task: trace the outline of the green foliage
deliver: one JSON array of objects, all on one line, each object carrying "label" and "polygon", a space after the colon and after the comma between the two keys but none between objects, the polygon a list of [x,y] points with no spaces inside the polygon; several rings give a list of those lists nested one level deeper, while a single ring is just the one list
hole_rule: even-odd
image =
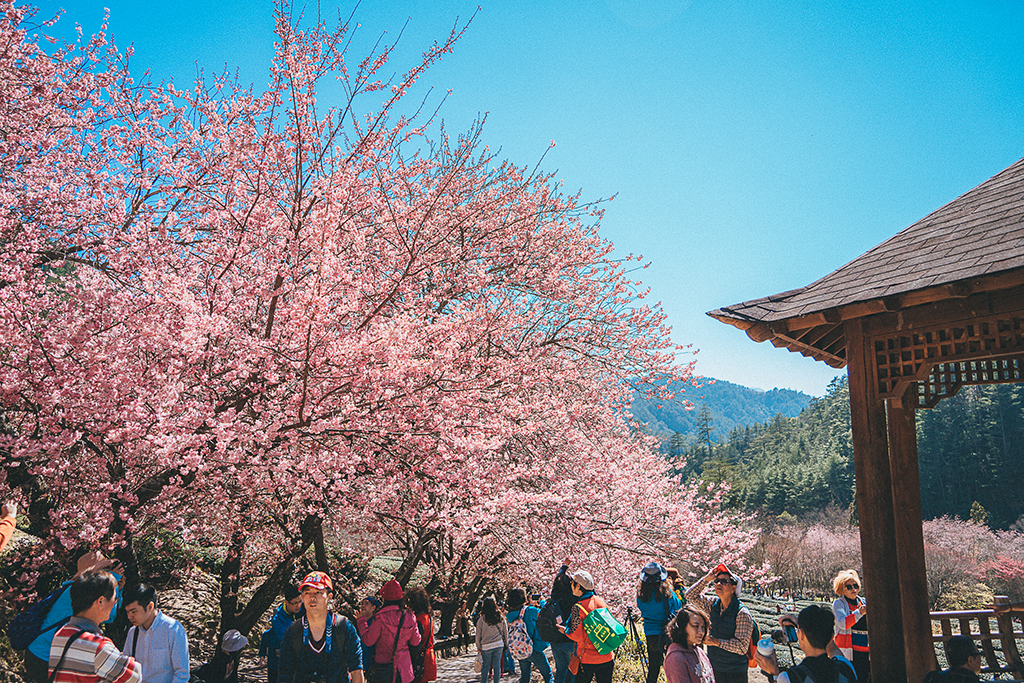
[{"label": "green foliage", "polygon": [[[776,517],[785,513],[798,516],[830,506],[849,508],[853,501],[854,478],[848,392],[845,377],[833,380],[826,397],[814,400],[796,418],[777,414],[765,423],[733,429],[723,443],[711,444],[709,439],[701,438],[687,450],[685,466],[679,471],[685,476],[695,476],[710,483],[729,482],[733,486],[728,498],[730,504],[752,511],[759,510]],[[709,433],[714,424],[704,425],[702,420],[702,433]]]},{"label": "green foliage", "polygon": [[946,515],[975,520],[975,507],[988,515],[984,523],[995,529],[1009,529],[1024,513],[1024,498],[1018,494],[1024,484],[1024,468],[1020,467],[1024,453],[1024,384],[1009,384],[990,386],[963,387],[955,397],[944,399],[934,409],[918,411],[918,438],[923,517],[927,519]]},{"label": "green foliage", "polygon": [[733,430],[769,420],[776,414],[795,416],[812,401],[812,396],[789,389],[774,389],[767,391],[745,387],[722,380],[705,380],[702,386],[672,385],[678,399],[691,402],[695,408],[689,410],[679,402],[666,402],[646,399],[640,396],[635,397],[631,412],[636,420],[646,423],[650,432],[666,439],[666,451],[672,434],[678,434],[687,445],[697,440],[702,408],[706,409],[715,433],[713,440],[720,441]]},{"label": "green foliage", "polygon": [[987,525],[988,519],[988,513],[981,504],[976,501],[971,504],[970,519],[971,521],[981,525]]},{"label": "green foliage", "polygon": [[935,606],[937,611],[955,611],[979,609],[994,603],[994,593],[986,584],[966,581],[955,583],[939,596]]},{"label": "green foliage", "polygon": [[188,569],[196,563],[198,556],[195,548],[185,543],[179,532],[162,529],[156,529],[134,539],[133,545],[139,565],[139,573],[142,580],[159,588],[180,580]]},{"label": "green foliage", "polygon": [[[686,477],[698,477],[712,483],[729,482],[733,488],[727,498],[728,505],[774,517],[787,513],[800,519],[831,506],[849,511],[851,520],[856,522],[855,478],[847,380],[841,376],[832,382],[825,397],[813,400],[796,418],[778,414],[763,423],[732,429],[719,444],[706,437],[721,430],[712,411],[697,413],[700,438],[691,440],[680,461],[679,472]],[[917,426],[923,520],[947,516],[968,519],[995,529],[1009,529],[1016,523],[1024,529],[1024,498],[1017,494],[1024,486],[1024,420],[1024,384],[965,387],[954,397],[942,400],[934,409],[917,411]],[[672,451],[679,451],[680,436],[671,442]]]}]

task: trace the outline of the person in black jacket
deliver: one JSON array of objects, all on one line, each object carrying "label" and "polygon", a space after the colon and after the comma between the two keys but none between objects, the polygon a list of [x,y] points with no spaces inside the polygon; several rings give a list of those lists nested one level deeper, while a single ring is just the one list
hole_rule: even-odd
[{"label": "person in black jacket", "polygon": [[945,642],[944,647],[949,668],[943,671],[934,671],[927,673],[923,679],[924,683],[976,683],[980,680],[978,676],[981,670],[982,659],[973,640],[969,636],[957,635],[950,638]]},{"label": "person in black jacket", "polygon": [[569,670],[569,664],[576,647],[575,642],[557,630],[556,625],[566,626],[573,607],[578,599],[573,593],[571,587],[572,581],[568,574],[568,564],[563,564],[553,582],[550,598],[538,618],[538,630],[542,628],[542,621],[553,620],[554,624],[544,624],[543,632],[546,641],[550,643],[555,666],[553,683],[573,683],[575,677]]},{"label": "person in black jacket", "polygon": [[361,643],[355,627],[346,617],[329,612],[329,602],[333,593],[332,580],[324,572],[314,571],[307,575],[300,586],[300,590],[306,615],[289,626],[286,632],[281,646],[278,683],[348,683],[364,683]]},{"label": "person in black jacket", "polygon": [[205,683],[238,683],[238,669],[242,651],[248,644],[248,639],[237,630],[231,629],[224,634],[220,648],[211,660],[197,669],[194,673],[194,678]]}]

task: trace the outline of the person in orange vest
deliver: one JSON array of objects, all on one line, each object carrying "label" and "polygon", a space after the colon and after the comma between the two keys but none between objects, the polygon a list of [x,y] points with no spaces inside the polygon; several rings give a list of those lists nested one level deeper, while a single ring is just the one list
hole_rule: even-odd
[{"label": "person in orange vest", "polygon": [[0,552],[2,552],[7,543],[13,534],[16,525],[17,505],[15,502],[11,501],[3,504],[0,508]]},{"label": "person in orange vest", "polygon": [[589,612],[603,607],[607,609],[607,603],[595,595],[593,577],[586,571],[578,570],[571,577],[571,590],[578,600],[572,609],[568,626],[557,625],[557,628],[576,643],[576,651],[570,663],[570,670],[575,676],[575,683],[611,683],[614,664],[614,657],[612,653],[600,654],[591,642],[582,625],[583,620]]}]

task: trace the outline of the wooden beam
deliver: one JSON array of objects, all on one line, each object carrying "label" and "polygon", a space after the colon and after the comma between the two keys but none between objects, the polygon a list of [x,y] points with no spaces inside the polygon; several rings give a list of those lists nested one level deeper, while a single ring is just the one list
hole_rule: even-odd
[{"label": "wooden beam", "polygon": [[860,319],[845,322],[851,416],[856,478],[856,494],[860,531],[865,588],[870,605],[874,606],[868,620],[872,683],[908,683],[902,617],[902,602],[897,549],[893,494],[888,448],[885,406],[877,395],[877,386],[873,376],[872,350]]},{"label": "wooden beam", "polygon": [[916,383],[911,383],[902,397],[887,400],[887,409],[890,464],[893,500],[898,501],[895,507],[895,526],[907,675],[909,681],[921,681],[926,673],[937,668],[932,638],[923,539],[915,411]]}]

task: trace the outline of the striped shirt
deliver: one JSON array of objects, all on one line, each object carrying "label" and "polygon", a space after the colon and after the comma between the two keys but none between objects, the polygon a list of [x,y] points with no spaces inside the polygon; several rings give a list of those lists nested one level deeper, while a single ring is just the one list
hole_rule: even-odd
[{"label": "striped shirt", "polygon": [[142,667],[133,658],[123,654],[116,648],[112,641],[101,634],[98,627],[90,620],[80,617],[73,616],[54,636],[49,655],[49,673],[52,674],[61,657],[69,638],[79,631],[85,631],[71,645],[54,679],[54,683],[98,683],[103,680],[112,683],[142,683]]}]

